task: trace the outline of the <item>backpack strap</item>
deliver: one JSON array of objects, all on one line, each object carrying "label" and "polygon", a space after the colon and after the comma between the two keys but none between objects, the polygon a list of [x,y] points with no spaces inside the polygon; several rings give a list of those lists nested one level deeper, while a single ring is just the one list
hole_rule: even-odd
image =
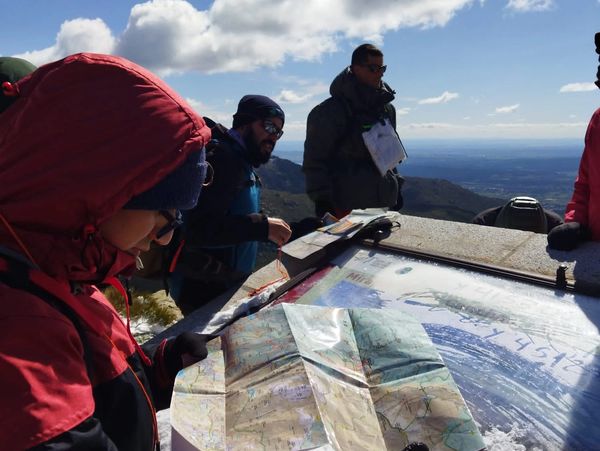
[{"label": "backpack strap", "polygon": [[[213,133],[213,138],[205,145],[206,153],[206,158],[208,162],[217,152],[222,152],[224,147],[224,143],[228,141],[233,145],[237,144],[233,138],[229,136],[228,129],[221,124],[216,123],[208,118],[204,117],[205,122],[210,126]],[[256,172],[252,168],[249,172],[250,178],[244,177],[237,186],[238,191],[256,186],[260,188],[262,185],[260,178]],[[243,156],[232,150],[232,154],[241,161],[244,161]],[[248,163],[242,163],[243,165]]]},{"label": "backpack strap", "polygon": [[239,191],[245,188],[250,188],[256,186],[260,188],[261,186],[262,188],[262,182],[258,174],[253,170],[252,169],[250,174],[251,178],[248,180],[243,181],[238,187]]},{"label": "backpack strap", "polygon": [[94,380],[94,368],[91,349],[87,335],[76,312],[64,301],[58,296],[36,283],[31,276],[31,271],[38,271],[23,261],[19,258],[0,249],[0,282],[5,284],[14,289],[25,291],[39,298],[58,311],[70,320],[79,335],[84,351],[83,356],[88,376],[91,382]]},{"label": "backpack strap", "polygon": [[391,103],[387,103],[384,107],[384,115],[389,119],[392,126],[393,126],[394,130],[396,130],[396,112],[392,104]]}]

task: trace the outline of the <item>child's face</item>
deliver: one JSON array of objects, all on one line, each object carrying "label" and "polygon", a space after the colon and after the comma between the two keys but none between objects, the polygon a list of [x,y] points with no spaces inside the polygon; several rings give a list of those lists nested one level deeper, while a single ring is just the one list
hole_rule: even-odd
[{"label": "child's face", "polygon": [[[161,245],[165,245],[169,243],[173,234],[173,230],[167,233],[158,240],[156,237],[157,232],[168,223],[164,215],[155,210],[137,210],[121,209],[114,215],[100,225],[99,228],[101,234],[107,241],[119,249],[127,252],[135,256],[139,256],[140,252],[149,250],[151,242],[154,241]],[[168,210],[172,215],[176,215],[176,210]]]}]

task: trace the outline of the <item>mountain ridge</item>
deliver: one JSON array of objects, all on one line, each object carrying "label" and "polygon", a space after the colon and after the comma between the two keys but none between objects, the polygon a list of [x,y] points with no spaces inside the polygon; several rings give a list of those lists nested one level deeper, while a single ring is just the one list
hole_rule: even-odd
[{"label": "mountain ridge", "polygon": [[[482,196],[447,180],[439,178],[413,177],[405,177],[405,183],[402,190],[404,203],[401,213],[417,216],[461,222],[470,222],[475,215],[486,209],[504,204],[507,199]],[[273,156],[269,162],[257,169],[263,185],[262,198],[263,209],[266,214],[280,217],[289,222],[298,220],[308,216],[314,216],[314,208],[312,202],[305,193],[305,180],[300,165],[284,158]]]}]

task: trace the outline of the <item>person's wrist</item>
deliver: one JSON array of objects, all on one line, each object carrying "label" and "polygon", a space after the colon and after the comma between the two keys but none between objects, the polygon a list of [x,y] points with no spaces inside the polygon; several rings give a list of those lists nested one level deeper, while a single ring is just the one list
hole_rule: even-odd
[{"label": "person's wrist", "polygon": [[262,241],[266,242],[269,241],[269,218],[266,214],[261,214],[262,218],[261,219],[257,224],[258,230],[259,228],[259,233],[262,238]]},{"label": "person's wrist", "polygon": [[267,216],[262,213],[252,213],[248,215],[253,223],[263,223],[267,221],[268,220]]},{"label": "person's wrist", "polygon": [[198,334],[189,330],[180,334],[175,338],[170,339],[165,343],[163,352],[164,358],[164,366],[169,377],[172,381],[176,377],[177,373],[184,367],[184,355],[188,358],[192,358],[193,361],[203,360],[207,354],[206,341],[213,336]]},{"label": "person's wrist", "polygon": [[169,364],[167,360],[167,355],[169,352],[168,348],[171,346],[173,339],[170,340],[164,339],[158,346],[154,357],[156,364],[157,385],[160,387],[168,387],[173,379],[170,373],[169,368]]}]

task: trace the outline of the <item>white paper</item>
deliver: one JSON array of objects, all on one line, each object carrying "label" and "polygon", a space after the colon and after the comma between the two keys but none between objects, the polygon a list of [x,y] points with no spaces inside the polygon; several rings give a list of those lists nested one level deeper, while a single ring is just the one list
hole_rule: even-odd
[{"label": "white paper", "polygon": [[375,123],[370,130],[362,133],[363,140],[375,164],[382,176],[389,170],[393,169],[397,164],[404,160],[407,156],[405,149],[396,132],[388,119],[385,119],[385,124],[383,125],[379,122]]}]

